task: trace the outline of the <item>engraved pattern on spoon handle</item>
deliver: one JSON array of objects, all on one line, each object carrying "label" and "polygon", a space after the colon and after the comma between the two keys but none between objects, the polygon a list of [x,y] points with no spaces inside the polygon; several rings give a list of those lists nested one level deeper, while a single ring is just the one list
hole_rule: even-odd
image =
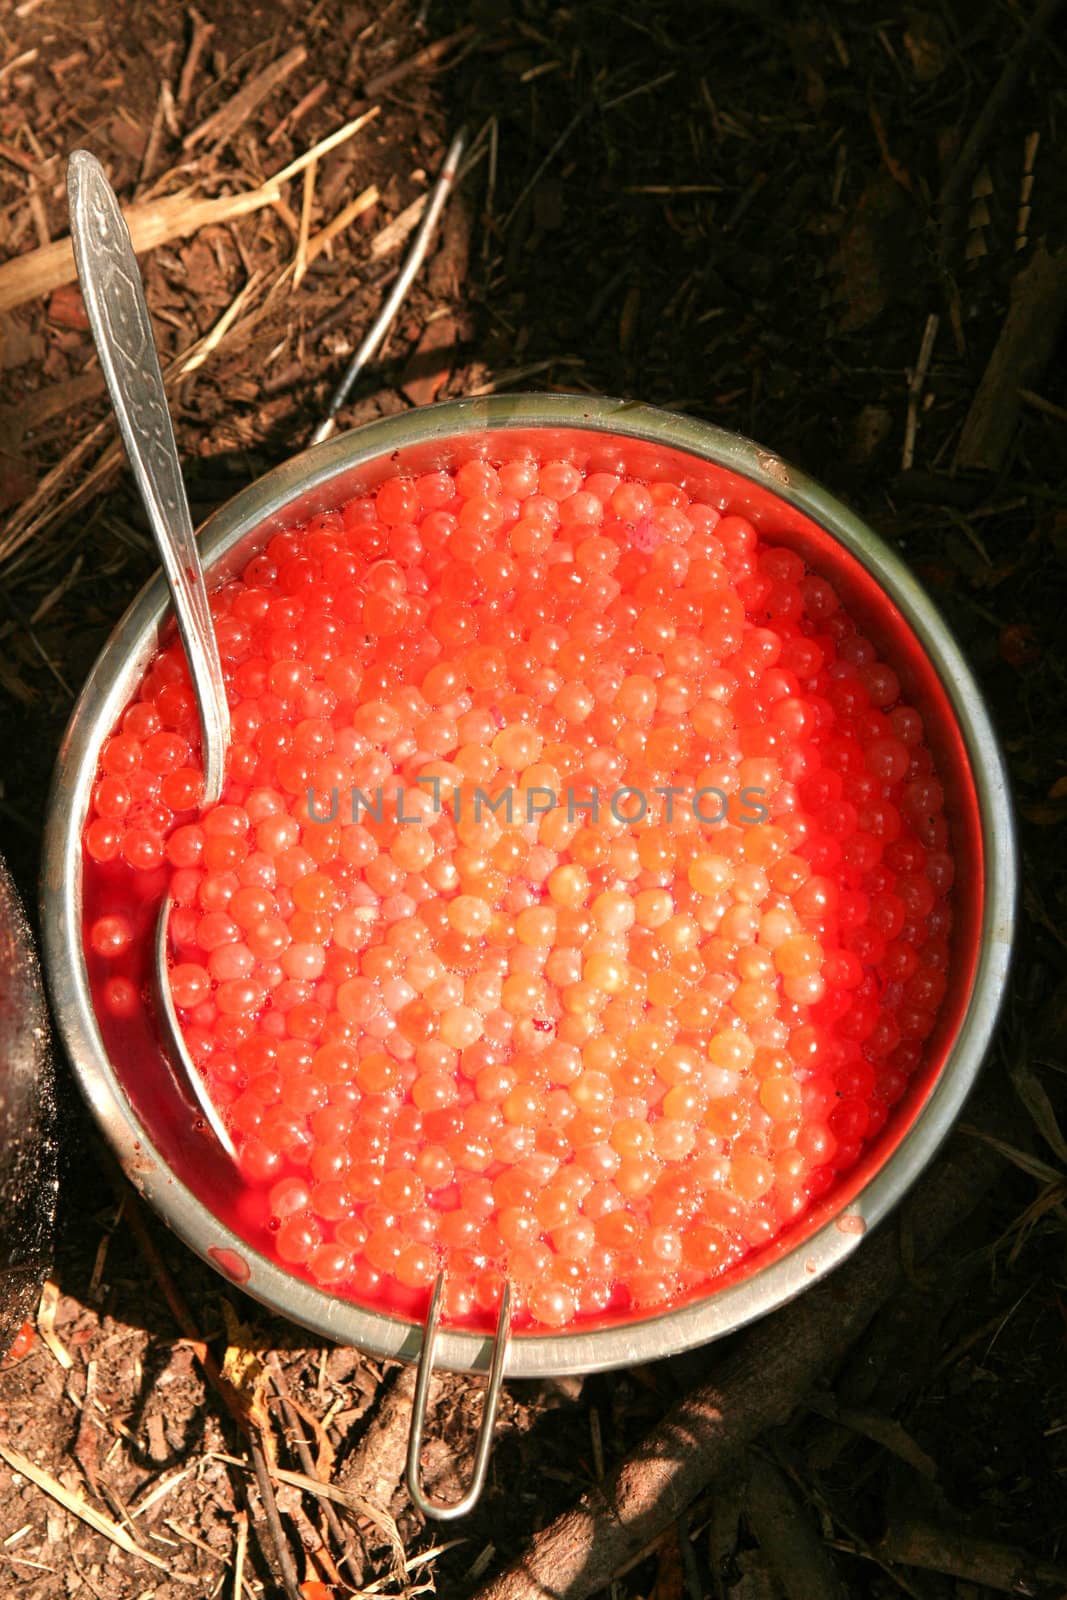
[{"label": "engraved pattern on spoon handle", "polygon": [[119,427],[164,565],[195,687],[202,725],[205,804],[214,804],[221,794],[229,735],[229,714],[222,669],[154,337],[139,270],[126,223],[99,161],[87,151],[74,151],[68,163],[68,195],[75,260],[92,332]]}]

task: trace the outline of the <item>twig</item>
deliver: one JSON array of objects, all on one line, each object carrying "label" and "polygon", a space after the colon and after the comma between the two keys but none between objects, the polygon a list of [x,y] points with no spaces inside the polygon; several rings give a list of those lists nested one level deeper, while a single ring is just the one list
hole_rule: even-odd
[{"label": "twig", "polygon": [[[39,49],[35,47],[22,52],[0,69],[0,83],[21,67],[30,65],[38,59]],[[21,13],[17,10],[16,15]]]},{"label": "twig", "polygon": [[216,26],[201,17],[195,8],[190,6],[187,11],[192,22],[193,30],[188,52],[182,68],[177,95],[177,106],[184,111],[191,97],[194,78],[202,53]]},{"label": "twig", "polygon": [[303,45],[297,45],[247,82],[226,104],[210,116],[183,139],[183,149],[190,150],[200,143],[211,140],[213,150],[217,150],[232,137],[263,101],[288,77],[304,63],[307,57],[307,48]]},{"label": "twig", "polygon": [[[378,1528],[390,1547],[396,1576],[401,1577],[407,1565],[403,1544],[394,1517],[380,1505],[362,1495],[300,1472],[274,1467],[271,1474],[277,1481],[343,1507],[352,1515],[364,1518]],[[248,1463],[219,1452],[210,1452],[212,1458],[248,1471]]]},{"label": "twig", "polygon": [[429,44],[405,60],[366,81],[364,91],[368,98],[375,98],[401,80],[415,72],[434,65],[453,47],[471,38],[475,31],[473,26],[469,25]]},{"label": "twig", "polygon": [[289,112],[285,114],[267,137],[266,142],[269,147],[273,147],[285,133],[293,128],[329,91],[329,81],[323,77],[314,85]]},{"label": "twig", "polygon": [[1034,1558],[1020,1548],[921,1520],[894,1518],[877,1552],[889,1562],[942,1573],[967,1582],[1013,1594],[1036,1595],[1048,1586],[1062,1587],[1067,1581],[1067,1567]]},{"label": "twig", "polygon": [[506,231],[528,196],[533,190],[546,170],[577,128],[588,112],[589,106],[585,105],[575,115],[559,135],[528,181],[511,207],[502,224],[502,229]]},{"label": "twig", "polygon": [[786,1477],[773,1462],[761,1455],[753,1455],[746,1504],[746,1508],[752,1531],[784,1590],[789,1600],[807,1600],[815,1595],[821,1600],[847,1600],[846,1590],[828,1552]]},{"label": "twig", "polygon": [[[85,1385],[81,1399],[78,1425],[72,1448],[73,1457],[82,1470],[93,1494],[99,1498],[102,1494],[102,1487],[98,1479],[98,1461],[95,1399],[96,1391],[97,1359],[90,1359],[86,1364]],[[123,1507],[123,1520],[133,1532],[128,1515]]]},{"label": "twig", "polygon": [[298,232],[293,275],[290,287],[292,293],[298,289],[307,271],[308,259],[308,243],[317,169],[317,162],[313,161],[305,168],[301,210]]},{"label": "twig", "polygon": [[[287,1427],[303,1470],[308,1477],[320,1481],[311,1450],[302,1434],[300,1418],[291,1401],[284,1373],[276,1352],[272,1352],[268,1358],[272,1380],[280,1398]],[[362,1585],[363,1574],[350,1549],[350,1545],[332,1502],[327,1499],[323,1501],[323,1510],[327,1525],[340,1551],[340,1563],[346,1568],[356,1589]]]},{"label": "twig", "polygon": [[36,172],[31,172],[27,179],[27,189],[28,201],[37,234],[39,248],[45,248],[51,243],[51,234]]},{"label": "twig", "polygon": [[677,75],[676,71],[671,70],[632,88],[602,103],[601,109],[605,111],[616,108],[634,98],[647,94],[673,80]]},{"label": "twig", "polygon": [[39,1467],[18,1450],[0,1443],[0,1454],[13,1470],[25,1477],[65,1509],[129,1554],[139,1557],[157,1569],[167,1572],[171,1571],[170,1565],[142,1547],[124,1528],[68,1489],[50,1473]]},{"label": "twig", "polygon": [[316,161],[346,141],[379,116],[381,107],[375,105],[318,142],[301,156],[295,159],[279,172],[267,180],[265,186],[279,186],[303,170],[312,161]]},{"label": "twig", "polygon": [[263,1447],[256,1433],[249,1433],[249,1441],[254,1473],[271,1541],[280,1570],[287,1600],[302,1600],[298,1575],[281,1523],[269,1467]]},{"label": "twig", "polygon": [[430,196],[429,192],[419,196],[399,213],[393,220],[377,233],[371,243],[370,252],[372,259],[378,260],[384,259],[402,246],[406,240],[414,230],[425,213]]},{"label": "twig", "polygon": [[314,432],[311,443],[320,443],[335,431],[335,417],[344,404],[356,378],[384,341],[399,308],[425,257],[439,217],[453,183],[466,142],[466,133],[462,129],[452,140],[441,172],[432,192],[412,247],[380,312],[358,348],[331,400],[326,418]]},{"label": "twig", "polygon": [[263,280],[263,272],[255,271],[211,329],[195,346],[176,362],[174,376],[176,380],[186,377],[201,366],[219,346],[232,325],[237,321],[248,302],[259,288]]},{"label": "twig", "polygon": [[1067,248],[1051,254],[1043,242],[1037,246],[1028,265],[1013,279],[1010,305],[1001,332],[963,426],[955,460],[956,470],[999,470],[1007,458],[1021,410],[1020,389],[1031,389],[1038,383],[1054,353],[1059,329],[1067,312]]},{"label": "twig", "polygon": [[[861,1330],[904,1281],[896,1228],[888,1227],[870,1239],[825,1283],[820,1284],[745,1334],[722,1363],[715,1382],[702,1385],[680,1402],[610,1477],[604,1488],[591,1489],[577,1506],[544,1528],[518,1562],[477,1593],[476,1600],[543,1600],[547,1593],[582,1600],[604,1586],[632,1555],[663,1530],[710,1481],[733,1468],[746,1446],[768,1426],[784,1424],[819,1374],[838,1361]],[[960,1141],[917,1186],[905,1213],[914,1229],[917,1255],[925,1258],[975,1206],[999,1169]],[[1011,1114],[1004,1094],[987,1090],[988,1115],[994,1124]]]},{"label": "twig", "polygon": [[196,1463],[194,1462],[177,1469],[167,1477],[160,1479],[136,1506],[131,1507],[130,1518],[135,1519],[149,1510],[168,1494],[196,1468]]},{"label": "twig", "polygon": [[487,174],[484,218],[485,222],[482,245],[482,261],[488,261],[491,252],[493,237],[495,232],[494,205],[497,180],[499,135],[498,118],[495,114],[490,121],[488,170]]},{"label": "twig", "polygon": [[36,170],[36,162],[16,147],[4,142],[0,142],[0,156],[27,174],[33,174]]},{"label": "twig", "polygon": [[181,1539],[200,1550],[214,1560],[224,1562],[228,1562],[228,1555],[208,1544],[189,1529],[173,1518],[164,1518],[163,1523]]},{"label": "twig", "polygon": [[173,94],[169,83],[165,78],[160,81],[159,93],[146,147],[139,173],[139,185],[146,185],[154,172],[162,140],[164,124],[172,119],[174,114]]},{"label": "twig", "polygon": [[131,1190],[123,1187],[120,1191],[125,1197],[125,1221],[156,1280],[176,1324],[209,1381],[219,1395],[231,1417],[245,1439],[249,1434],[248,1417],[233,1386],[223,1379],[218,1364],[201,1334],[191,1311],[147,1227],[141,1203]]},{"label": "twig", "polygon": [[939,317],[935,314],[929,314],[925,325],[916,366],[908,375],[908,396],[905,433],[902,455],[901,471],[909,471],[913,464],[919,414],[919,407],[939,328]]}]

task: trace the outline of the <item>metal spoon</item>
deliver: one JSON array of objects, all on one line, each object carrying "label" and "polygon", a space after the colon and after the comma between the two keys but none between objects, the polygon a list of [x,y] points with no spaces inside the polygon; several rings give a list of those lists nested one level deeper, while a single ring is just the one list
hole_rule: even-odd
[{"label": "metal spoon", "polygon": [[[191,675],[201,725],[204,774],[203,806],[215,805],[221,796],[230,725],[224,678],[155,342],[138,265],[118,202],[97,158],[81,149],[70,156],[67,172],[68,202],[76,266],[93,336],[119,427],[163,565]],[[168,965],[168,932],[172,903],[168,892],[161,906],[155,936],[156,983],[167,1043],[208,1124],[227,1153],[236,1160],[235,1147],[186,1048],[171,995]]]}]

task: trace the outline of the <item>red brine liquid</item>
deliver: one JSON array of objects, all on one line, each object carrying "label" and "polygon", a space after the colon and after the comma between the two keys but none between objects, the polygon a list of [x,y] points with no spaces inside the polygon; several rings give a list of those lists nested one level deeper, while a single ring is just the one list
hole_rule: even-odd
[{"label": "red brine liquid", "polygon": [[[232,738],[223,803],[201,814],[198,715],[179,643],[160,653],[103,750],[85,834],[86,951],[97,1013],[112,1060],[210,1192],[210,1205],[253,1246],[333,1294],[416,1318],[444,1267],[448,1321],[490,1327],[509,1279],[518,1327],[542,1331],[655,1312],[705,1293],[810,1211],[878,1136],[921,1062],[947,987],[953,870],[943,796],[921,717],[825,580],[739,517],[690,500],[682,488],[531,459],[400,478],[272,538],[212,600],[231,703]],[[237,1173],[176,1093],[158,1049],[152,989],[152,927],[166,886],[173,894],[171,986],[187,1042],[240,1152]]]}]

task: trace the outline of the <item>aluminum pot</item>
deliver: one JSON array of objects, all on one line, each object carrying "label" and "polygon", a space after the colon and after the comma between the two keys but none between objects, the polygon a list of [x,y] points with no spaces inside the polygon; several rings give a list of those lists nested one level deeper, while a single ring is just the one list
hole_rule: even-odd
[{"label": "aluminum pot", "polygon": [[[1017,869],[1012,817],[1004,767],[981,694],[944,621],[896,553],[826,491],[753,442],[696,421],[627,402],[583,397],[523,395],[450,402],[370,424],[300,455],[247,488],[211,517],[200,535],[204,562],[216,582],[237,569],[272,534],[400,473],[422,472],[476,458],[516,459],[536,447],[595,471],[622,469],[647,480],[671,477],[695,499],[745,515],[771,539],[797,550],[812,569],[827,577],[901,677],[906,695],[921,708],[945,787],[959,871],[949,988],[926,1061],[874,1147],[820,1205],[711,1294],[661,1314],[585,1330],[498,1337],[420,1324],[364,1307],[319,1289],[256,1251],[217,1215],[212,1200],[229,1169],[176,1129],[190,1114],[169,1090],[126,1080],[122,1062],[110,1060],[93,1010],[82,943],[82,835],[98,753],[167,631],[167,595],[161,575],[148,584],[119,623],[79,697],[58,759],[45,839],[42,911],[47,969],[57,1022],[83,1093],[130,1177],[172,1228],[197,1252],[265,1304],[321,1336],[379,1355],[420,1360],[424,1381],[417,1396],[412,1461],[416,1456],[430,1366],[492,1373],[493,1398],[501,1378],[597,1371],[677,1353],[730,1332],[781,1305],[841,1263],[909,1188],[949,1131],[982,1065],[1004,991],[1013,933]],[[419,1503],[432,1514],[445,1514],[412,1485]]]}]

